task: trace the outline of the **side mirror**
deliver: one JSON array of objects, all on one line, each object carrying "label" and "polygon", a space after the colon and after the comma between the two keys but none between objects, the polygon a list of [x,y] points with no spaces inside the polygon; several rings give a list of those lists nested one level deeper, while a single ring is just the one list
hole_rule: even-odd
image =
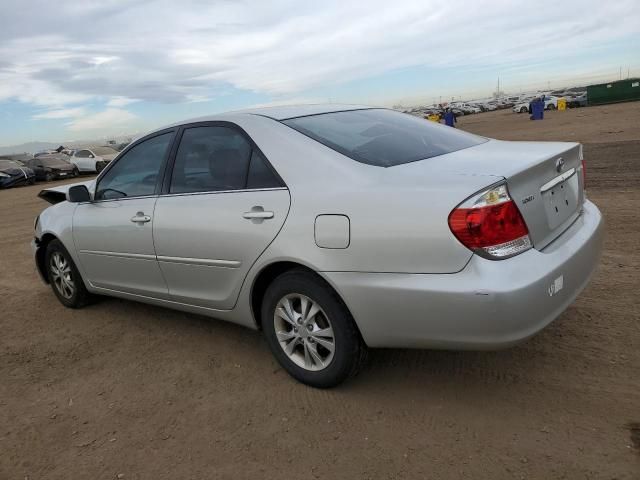
[{"label": "side mirror", "polygon": [[91,155],[90,153],[89,158],[95,158],[95,157],[92,153]]},{"label": "side mirror", "polygon": [[67,193],[67,201],[72,203],[87,202],[91,201],[91,199],[89,191],[85,185],[77,185],[70,187]]}]

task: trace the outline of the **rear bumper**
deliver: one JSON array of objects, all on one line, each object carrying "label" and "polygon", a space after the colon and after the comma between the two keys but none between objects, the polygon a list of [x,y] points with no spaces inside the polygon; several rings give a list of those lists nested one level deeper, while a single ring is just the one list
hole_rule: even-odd
[{"label": "rear bumper", "polygon": [[570,305],[585,287],[598,264],[602,249],[604,232],[602,215],[595,205],[587,200],[582,214],[564,233],[542,251],[531,250],[507,260],[491,261],[474,255],[467,266],[457,274],[405,274],[338,272],[323,272],[324,276],[340,293],[355,319],[366,343],[372,347],[400,347],[466,349],[494,349],[512,346],[534,335],[556,318]]}]

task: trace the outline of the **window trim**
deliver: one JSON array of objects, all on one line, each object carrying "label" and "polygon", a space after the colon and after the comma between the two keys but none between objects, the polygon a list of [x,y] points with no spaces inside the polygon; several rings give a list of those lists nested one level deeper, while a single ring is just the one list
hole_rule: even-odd
[{"label": "window trim", "polygon": [[[134,141],[119,153],[116,158],[110,162],[106,166],[95,179],[95,185],[92,197],[92,203],[105,202],[154,197],[158,196],[164,179],[167,166],[175,145],[177,128],[174,127],[151,133]],[[96,199],[95,196],[98,191],[99,184],[106,173],[112,169],[125,155],[128,151],[146,141],[151,139],[169,133],[172,135],[169,141],[169,146],[161,163],[158,177],[153,194],[130,196],[113,199]]]},{"label": "window trim", "polygon": [[[266,191],[288,189],[288,187],[268,158],[245,130],[237,124],[229,121],[203,121],[184,124],[180,125],[174,139],[174,144],[171,150],[171,155],[166,167],[161,190],[158,196],[175,196],[196,195],[222,193],[231,193],[255,191]],[[197,192],[171,192],[170,190],[177,153],[179,147],[185,130],[199,127],[225,127],[234,130],[242,136],[249,144],[251,148],[250,156],[245,176],[245,189],[216,190],[208,190]],[[246,186],[248,182],[248,175],[251,164],[251,158],[254,149],[260,153],[274,176],[280,183],[279,187],[248,189]]]}]

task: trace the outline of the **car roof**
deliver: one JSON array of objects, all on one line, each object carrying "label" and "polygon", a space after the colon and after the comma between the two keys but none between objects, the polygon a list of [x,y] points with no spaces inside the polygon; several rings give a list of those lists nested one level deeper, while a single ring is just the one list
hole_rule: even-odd
[{"label": "car roof", "polygon": [[306,105],[290,105],[250,108],[183,120],[166,126],[156,130],[157,131],[176,126],[192,123],[212,121],[219,121],[230,120],[239,115],[246,115],[246,114],[263,116],[279,121],[297,117],[344,111],[364,109],[379,108],[370,106],[360,105],[336,104],[310,104]]}]

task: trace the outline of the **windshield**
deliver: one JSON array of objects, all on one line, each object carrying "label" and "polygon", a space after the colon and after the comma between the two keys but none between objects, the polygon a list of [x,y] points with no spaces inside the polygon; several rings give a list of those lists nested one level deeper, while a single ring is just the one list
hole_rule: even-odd
[{"label": "windshield", "polygon": [[445,154],[484,143],[487,139],[392,110],[380,109],[363,109],[292,118],[284,121],[285,124],[323,144],[359,162],[375,166],[388,167],[430,158]]},{"label": "windshield", "polygon": [[104,147],[98,147],[92,148],[92,150],[95,154],[99,156],[108,155],[114,155],[118,153],[118,151],[110,147],[102,146]]}]

